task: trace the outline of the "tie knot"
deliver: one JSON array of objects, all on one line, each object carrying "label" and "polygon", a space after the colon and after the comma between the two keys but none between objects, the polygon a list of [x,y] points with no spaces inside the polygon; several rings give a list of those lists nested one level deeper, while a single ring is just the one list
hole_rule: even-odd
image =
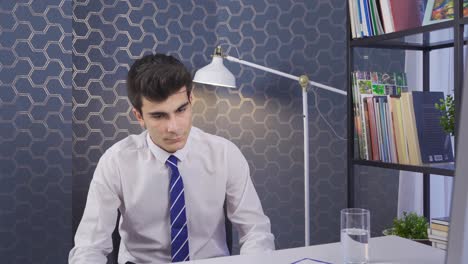
[{"label": "tie knot", "polygon": [[177,157],[173,156],[175,155],[170,155],[166,162],[167,165],[172,165],[177,167],[177,163],[178,161]]}]

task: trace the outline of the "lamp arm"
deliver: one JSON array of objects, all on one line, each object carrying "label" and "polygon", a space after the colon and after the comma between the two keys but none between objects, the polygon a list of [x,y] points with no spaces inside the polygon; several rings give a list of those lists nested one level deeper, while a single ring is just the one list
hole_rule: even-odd
[{"label": "lamp arm", "polygon": [[[230,56],[226,56],[225,58],[230,61],[249,66],[258,69],[271,73],[291,79],[299,82],[299,77],[286,73],[266,67],[261,65],[246,61]],[[325,85],[312,81],[309,80],[309,84],[316,87],[321,88],[326,90],[344,95],[347,95],[347,92],[342,90],[337,89],[333,87]]]},{"label": "lamp arm", "polygon": [[216,56],[221,56],[230,61],[248,66],[281,76],[297,81],[302,86],[303,112],[303,119],[304,137],[303,141],[304,145],[304,209],[305,231],[305,246],[310,246],[310,205],[309,182],[309,133],[308,110],[308,106],[307,85],[311,85],[343,95],[347,95],[346,92],[332,87],[315,82],[309,80],[307,76],[304,75],[299,77],[286,73],[253,63],[249,62],[230,56],[224,56],[220,48],[215,53]]}]

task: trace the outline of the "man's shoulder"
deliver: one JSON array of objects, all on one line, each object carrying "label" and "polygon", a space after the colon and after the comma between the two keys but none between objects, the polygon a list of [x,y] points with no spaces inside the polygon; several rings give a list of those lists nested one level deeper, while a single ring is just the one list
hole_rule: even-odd
[{"label": "man's shoulder", "polygon": [[112,145],[106,152],[108,155],[112,155],[123,154],[125,153],[138,151],[145,148],[146,146],[146,139],[147,131],[146,131],[141,132],[143,133],[130,135]]},{"label": "man's shoulder", "polygon": [[238,147],[231,141],[223,137],[206,132],[201,129],[196,127],[192,127],[192,131],[191,134],[192,140],[198,145],[214,146],[217,149],[238,149]]},{"label": "man's shoulder", "polygon": [[212,144],[224,144],[222,145],[229,144],[234,144],[229,140],[220,136],[216,135],[206,132],[201,129],[196,127],[192,127],[191,136],[192,137],[194,141]]}]

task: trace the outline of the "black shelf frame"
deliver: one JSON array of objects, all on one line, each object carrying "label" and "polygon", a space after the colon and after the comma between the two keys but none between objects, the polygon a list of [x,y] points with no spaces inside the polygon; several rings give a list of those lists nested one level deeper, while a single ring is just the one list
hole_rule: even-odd
[{"label": "black shelf frame", "polygon": [[447,168],[434,166],[421,166],[402,164],[382,162],[381,161],[363,160],[357,160],[357,159],[350,162],[354,165],[358,165],[372,167],[376,167],[388,169],[409,171],[416,172],[426,174],[430,174],[448,176],[454,177],[454,169]]},{"label": "black shelf frame", "polygon": [[[354,115],[352,93],[352,85],[351,74],[354,70],[353,50],[358,47],[365,48],[411,50],[422,51],[423,55],[423,91],[430,91],[429,70],[430,72],[430,52],[434,50],[448,48],[453,48],[454,56],[454,93],[456,109],[455,110],[455,130],[457,133],[458,129],[460,110],[459,106],[462,96],[463,74],[463,46],[468,44],[468,39],[464,39],[464,28],[468,23],[468,17],[462,17],[463,11],[462,0],[456,0],[454,3],[455,15],[453,20],[438,23],[387,34],[356,39],[352,39],[349,9],[349,1],[346,1],[347,25],[346,35],[347,37],[347,72],[348,98],[347,102],[348,118],[347,127],[348,131],[347,136],[348,140],[347,145],[347,207],[355,207],[355,203],[354,188],[357,181],[354,172],[354,166],[364,166],[418,172],[423,174],[423,201],[424,215],[428,220],[430,217],[430,174],[455,177],[455,169],[427,165],[423,166],[408,165],[366,160],[355,159],[354,132]],[[453,30],[454,35],[452,40],[430,43],[430,33],[438,30]],[[423,39],[422,43],[409,43],[401,40],[406,37],[422,33]],[[455,146],[457,145],[457,138],[455,138]],[[458,151],[455,147],[455,154]]]}]

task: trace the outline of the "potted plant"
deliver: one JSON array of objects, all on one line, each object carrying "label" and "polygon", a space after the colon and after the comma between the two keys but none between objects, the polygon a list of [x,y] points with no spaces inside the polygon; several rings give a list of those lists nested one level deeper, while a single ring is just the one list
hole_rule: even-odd
[{"label": "potted plant", "polygon": [[409,213],[403,211],[403,217],[394,219],[392,228],[386,229],[383,232],[384,235],[394,235],[409,239],[426,244],[430,245],[430,241],[429,241],[427,232],[429,225],[425,217],[424,216],[420,216],[413,212]]},{"label": "potted plant", "polygon": [[451,134],[449,135],[455,136],[455,120],[454,122],[455,108],[454,99],[452,95],[447,95],[446,99],[440,99],[440,104],[436,103],[434,107],[442,112],[442,116],[440,118],[440,124],[443,128],[445,132]]}]

